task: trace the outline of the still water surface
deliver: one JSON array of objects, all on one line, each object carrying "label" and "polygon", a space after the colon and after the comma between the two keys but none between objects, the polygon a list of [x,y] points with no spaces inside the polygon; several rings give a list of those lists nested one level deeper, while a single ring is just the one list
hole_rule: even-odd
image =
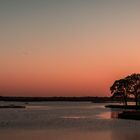
[{"label": "still water surface", "polygon": [[[113,110],[104,108],[105,104],[96,104],[88,102],[43,102],[39,103],[32,103],[26,104],[27,108],[25,109],[0,109],[0,140],[7,140],[11,139],[16,140],[70,140],[98,140],[102,139],[107,140],[134,140],[132,139],[139,140],[140,138],[140,121],[128,120],[117,119],[117,112],[119,112],[122,110]],[[12,102],[8,104],[13,104]],[[20,102],[16,104],[21,104]]]}]

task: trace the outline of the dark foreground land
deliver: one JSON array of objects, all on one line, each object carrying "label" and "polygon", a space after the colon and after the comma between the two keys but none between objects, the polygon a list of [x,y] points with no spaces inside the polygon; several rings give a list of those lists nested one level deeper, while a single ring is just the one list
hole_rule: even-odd
[{"label": "dark foreground land", "polygon": [[109,108],[113,108],[126,109],[130,109],[134,110],[132,109],[136,110],[140,110],[140,106],[137,106],[137,107],[134,105],[127,105],[129,106],[121,105],[107,105],[104,107]]},{"label": "dark foreground land", "polygon": [[140,106],[137,106],[137,107],[134,105],[130,105],[126,106],[122,105],[107,105],[104,107],[110,108],[114,108],[125,109],[125,111],[123,111],[120,113],[118,113],[118,118],[123,119],[139,120],[140,120]]},{"label": "dark foreground land", "polygon": [[140,111],[123,111],[123,112],[118,114],[118,118],[125,119],[139,120],[140,120]]}]

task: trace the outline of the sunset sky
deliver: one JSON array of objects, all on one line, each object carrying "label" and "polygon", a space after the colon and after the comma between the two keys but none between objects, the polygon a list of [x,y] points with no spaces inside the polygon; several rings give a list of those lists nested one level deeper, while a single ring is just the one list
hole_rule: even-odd
[{"label": "sunset sky", "polygon": [[119,79],[132,73],[140,73],[140,0],[0,0],[0,95],[33,96],[110,96],[109,88],[115,79]]}]

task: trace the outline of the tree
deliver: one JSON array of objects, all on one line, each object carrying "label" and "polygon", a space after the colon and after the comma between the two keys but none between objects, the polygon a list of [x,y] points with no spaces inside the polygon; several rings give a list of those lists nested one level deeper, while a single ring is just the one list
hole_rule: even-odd
[{"label": "tree", "polygon": [[124,100],[126,107],[127,105],[127,98],[129,95],[133,95],[135,100],[136,106],[137,108],[140,94],[140,74],[134,74],[136,73],[132,74],[122,79],[118,80],[116,80],[112,86],[110,88],[111,92],[113,95],[114,96],[122,96]]},{"label": "tree", "polygon": [[138,106],[138,100],[140,93],[140,74],[133,74],[129,76],[128,76],[125,78],[128,82],[129,83],[128,86],[128,92],[133,95],[135,99],[136,107]]},{"label": "tree", "polygon": [[111,92],[113,95],[114,96],[119,96],[123,97],[123,99],[126,107],[127,105],[127,96],[128,82],[126,79],[119,79],[121,80],[116,80],[110,88]]}]

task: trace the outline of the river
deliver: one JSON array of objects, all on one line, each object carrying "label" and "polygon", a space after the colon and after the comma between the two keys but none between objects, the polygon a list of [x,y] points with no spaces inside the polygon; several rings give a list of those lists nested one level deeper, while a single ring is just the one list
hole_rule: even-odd
[{"label": "river", "polygon": [[44,102],[22,103],[3,102],[0,104],[11,104],[26,105],[26,109],[0,109],[0,140],[7,140],[11,139],[16,140],[70,140],[98,140],[102,139],[113,140],[133,140],[131,139],[140,140],[140,135],[139,131],[140,129],[140,121],[130,120],[117,119],[117,112],[122,110],[112,110],[104,107],[105,105],[104,103],[100,103],[80,102]]}]

